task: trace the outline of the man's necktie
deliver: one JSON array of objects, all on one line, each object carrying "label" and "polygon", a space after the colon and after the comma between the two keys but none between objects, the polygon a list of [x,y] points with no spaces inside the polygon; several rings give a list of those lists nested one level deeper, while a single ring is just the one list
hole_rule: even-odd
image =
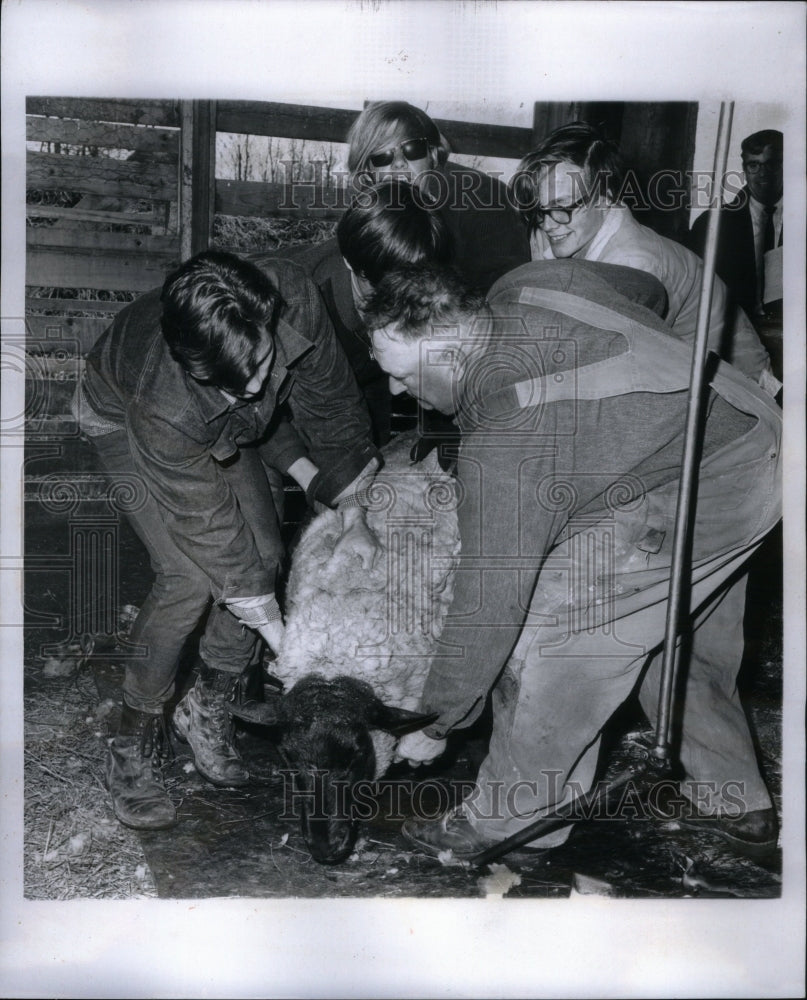
[{"label": "man's necktie", "polygon": [[775,245],[774,238],[774,220],[775,206],[764,206],[765,220],[763,234],[763,254],[773,249]]},{"label": "man's necktie", "polygon": [[764,217],[764,221],[762,245],[762,258],[760,261],[760,274],[759,278],[760,292],[760,302],[764,304],[765,300],[765,255],[768,251],[773,250],[775,245],[774,234],[774,218],[775,206],[763,206]]}]

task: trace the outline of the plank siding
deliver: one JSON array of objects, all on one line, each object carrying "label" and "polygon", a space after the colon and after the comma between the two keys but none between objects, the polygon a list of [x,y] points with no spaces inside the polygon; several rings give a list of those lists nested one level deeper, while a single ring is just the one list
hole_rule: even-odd
[{"label": "plank siding", "polygon": [[[219,131],[324,141],[343,142],[350,127],[361,112],[351,110],[261,102],[235,101],[218,101],[217,127]],[[520,159],[533,145],[533,130],[526,128],[472,123],[443,119],[434,119],[436,125],[449,141],[454,153]]]},{"label": "plank siding", "polygon": [[167,272],[178,264],[178,254],[122,254],[110,252],[99,254],[91,251],[71,252],[62,250],[29,247],[26,264],[26,285],[77,288],[89,288],[113,291],[146,291],[162,284]]},{"label": "plank siding", "polygon": [[163,200],[174,200],[177,196],[177,169],[175,165],[137,162],[100,157],[77,156],[28,152],[27,157],[27,188],[33,190],[62,190],[121,197]]},{"label": "plank siding", "polygon": [[329,189],[315,188],[312,183],[301,182],[291,185],[246,181],[216,180],[215,211],[223,215],[269,217],[301,216],[326,220],[339,218],[349,203],[349,194],[342,189]]},{"label": "plank siding", "polygon": [[84,209],[78,206],[71,208],[58,206],[36,205],[32,204],[26,206],[26,216],[33,218],[50,218],[61,219],[71,223],[78,222],[94,222],[106,224],[148,226],[155,226],[155,221],[152,209],[141,213],[130,213]]},{"label": "plank siding", "polygon": [[26,98],[26,113],[30,115],[52,116],[97,122],[124,123],[128,124],[179,127],[179,102],[172,100],[107,99],[48,97],[37,96]]},{"label": "plank siding", "polygon": [[344,142],[346,134],[359,112],[355,111],[311,106],[251,101],[229,101],[219,100],[217,104],[217,131],[223,132],[305,139],[319,141]]},{"label": "plank siding", "polygon": [[146,127],[75,120],[29,116],[26,120],[26,140],[33,142],[62,143],[81,146],[135,150],[145,153],[157,153],[174,160],[178,159],[179,131]]},{"label": "plank siding", "polygon": [[51,296],[32,296],[25,299],[25,309],[27,315],[40,310],[58,311],[59,314],[73,312],[106,313],[115,314],[131,303],[125,301],[66,298]]},{"label": "plank siding", "polygon": [[144,253],[176,255],[180,246],[177,236],[158,236],[113,232],[78,230],[69,228],[29,227],[26,231],[26,243],[28,247],[65,249],[80,251],[112,252],[137,254]]}]

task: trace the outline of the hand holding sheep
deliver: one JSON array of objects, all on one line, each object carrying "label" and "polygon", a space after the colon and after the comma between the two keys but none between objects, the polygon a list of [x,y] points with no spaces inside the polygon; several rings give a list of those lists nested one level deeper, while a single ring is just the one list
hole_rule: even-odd
[{"label": "hand holding sheep", "polygon": [[281,620],[274,621],[265,623],[257,627],[257,630],[271,649],[276,655],[280,652],[285,632],[285,627]]},{"label": "hand holding sheep", "polygon": [[445,751],[446,745],[446,739],[434,739],[425,735],[421,729],[401,737],[397,745],[395,757],[396,762],[404,760],[412,767],[416,767],[422,764],[430,764]]},{"label": "hand holding sheep", "polygon": [[358,557],[363,568],[368,570],[372,568],[376,558],[381,549],[381,545],[377,537],[367,524],[364,512],[361,508],[347,508],[342,510],[343,526],[342,533],[334,548],[332,560],[345,559]]}]

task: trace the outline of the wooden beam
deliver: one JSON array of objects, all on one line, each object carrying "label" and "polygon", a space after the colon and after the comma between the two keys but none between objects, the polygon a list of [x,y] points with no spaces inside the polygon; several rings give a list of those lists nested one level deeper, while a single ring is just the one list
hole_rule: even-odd
[{"label": "wooden beam", "polygon": [[[350,127],[359,115],[360,111],[266,102],[222,101],[218,103],[217,131],[336,142],[343,142]],[[445,119],[434,119],[436,125],[449,141],[454,153],[511,158],[520,158],[529,149],[532,136],[531,130],[517,127],[471,123]]]},{"label": "wooden beam", "polygon": [[172,200],[177,196],[176,168],[166,164],[154,164],[100,157],[35,153],[29,152],[26,158],[27,165],[26,186],[29,190],[59,190],[111,195],[126,198]]},{"label": "wooden beam", "polygon": [[57,142],[82,146],[127,149],[160,154],[175,161],[178,157],[179,141],[179,131],[159,128],[83,121],[79,120],[27,116],[26,121],[26,140],[33,142]]},{"label": "wooden beam", "polygon": [[124,212],[93,210],[79,208],[80,203],[76,207],[70,208],[59,206],[36,205],[30,204],[26,205],[26,216],[34,218],[53,218],[66,220],[66,222],[95,222],[100,223],[145,226],[156,226],[153,210],[146,212],[134,214],[128,214]]},{"label": "wooden beam", "polygon": [[26,284],[32,286],[71,288],[91,288],[115,291],[145,291],[161,285],[168,271],[179,264],[176,255],[126,254],[107,253],[102,255],[89,251],[73,253],[61,250],[30,248],[26,256]]},{"label": "wooden beam", "polygon": [[[131,303],[124,300],[67,298],[46,296],[37,297],[31,296],[25,298],[25,305],[26,315],[30,318],[34,318],[33,313],[45,310],[60,313],[54,319],[58,321],[62,313],[76,312],[97,313],[116,313]],[[50,317],[38,315],[37,319],[49,319]],[[84,317],[65,317],[65,319],[80,319]]]},{"label": "wooden beam", "polygon": [[196,100],[182,103],[181,111],[182,123],[179,216],[180,254],[182,261],[207,249],[210,243],[214,213],[215,179],[216,102]]},{"label": "wooden beam", "polygon": [[268,217],[299,217],[325,220],[338,219],[349,203],[350,195],[344,188],[330,189],[315,188],[313,184],[301,182],[293,185],[257,182],[216,180],[216,213],[226,215]]},{"label": "wooden beam", "polygon": [[359,113],[359,111],[269,102],[245,101],[219,101],[216,123],[217,131],[258,135],[305,139],[319,141],[344,142],[346,133]]},{"label": "wooden beam", "polygon": [[26,102],[26,113],[30,115],[41,115],[80,119],[96,122],[105,122],[178,127],[180,123],[178,103],[174,100],[102,99],[51,97],[27,97]]},{"label": "wooden beam", "polygon": [[104,253],[108,251],[136,254],[165,254],[174,256],[178,254],[178,238],[174,236],[156,236],[114,232],[78,230],[66,226],[61,228],[41,227],[26,227],[26,245],[30,248],[57,248],[69,250],[79,250]]},{"label": "wooden beam", "polygon": [[449,142],[453,152],[460,154],[519,159],[530,149],[532,134],[530,129],[511,126],[492,125],[481,123],[471,123],[440,119],[433,119],[436,125]]}]

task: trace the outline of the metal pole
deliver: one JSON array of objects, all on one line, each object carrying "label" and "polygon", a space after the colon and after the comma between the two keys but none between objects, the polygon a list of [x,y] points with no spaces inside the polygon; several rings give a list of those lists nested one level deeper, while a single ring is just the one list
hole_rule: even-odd
[{"label": "metal pole", "polygon": [[534,821],[526,827],[502,841],[482,850],[468,859],[469,863],[478,866],[485,864],[558,828],[579,820],[597,816],[598,807],[606,803],[609,795],[626,785],[642,773],[642,767],[632,767],[611,779],[607,784],[600,783],[588,792],[574,797],[564,805],[556,808],[552,814]]},{"label": "metal pole", "polygon": [[704,254],[704,262],[695,342],[693,350],[681,476],[676,512],[669,592],[659,697],[658,716],[655,737],[656,743],[651,752],[658,759],[668,761],[670,754],[670,728],[676,661],[676,642],[680,620],[681,591],[690,539],[690,519],[702,416],[707,337],[710,317],[720,216],[719,212],[721,183],[726,166],[734,102],[721,102],[714,165],[712,192]]}]

